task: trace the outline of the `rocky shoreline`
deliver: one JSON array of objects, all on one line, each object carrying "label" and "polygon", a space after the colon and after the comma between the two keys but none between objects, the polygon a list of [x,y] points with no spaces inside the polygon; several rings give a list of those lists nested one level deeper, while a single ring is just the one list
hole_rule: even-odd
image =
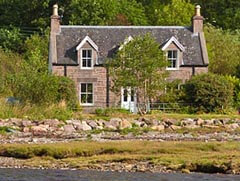
[{"label": "rocky shoreline", "polygon": [[209,120],[197,119],[192,119],[188,118],[180,120],[172,119],[159,120],[141,117],[137,120],[131,119],[111,118],[109,121],[103,120],[74,120],[60,121],[56,119],[40,120],[42,121],[34,120],[33,121],[13,118],[9,119],[0,119],[0,129],[4,130],[0,136],[0,143],[41,143],[66,142],[76,140],[89,140],[100,141],[123,140],[143,140],[166,141],[240,141],[240,119],[213,119]]}]

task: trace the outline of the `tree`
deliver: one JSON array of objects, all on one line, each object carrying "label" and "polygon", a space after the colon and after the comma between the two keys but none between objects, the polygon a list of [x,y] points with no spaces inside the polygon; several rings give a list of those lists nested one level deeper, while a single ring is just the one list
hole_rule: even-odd
[{"label": "tree", "polygon": [[209,25],[205,27],[205,31],[207,45],[209,56],[210,61],[209,70],[213,73],[215,73],[223,75],[236,75],[239,70],[237,69],[240,65],[239,56],[240,58],[240,44],[239,33],[235,33],[228,31],[220,29],[217,29],[213,26]]},{"label": "tree", "polygon": [[221,111],[228,108],[232,106],[233,100],[233,84],[229,81],[223,76],[209,73],[210,74],[202,74],[195,76],[187,82],[184,86],[185,97],[185,101],[188,103],[192,103],[195,110],[196,111],[209,113],[210,112],[216,112]]},{"label": "tree", "polygon": [[154,25],[181,25],[183,26],[190,25],[194,10],[194,5],[193,5],[187,0],[171,0],[170,2],[162,1],[153,1],[147,6],[146,7],[147,16],[149,21],[149,24]]},{"label": "tree", "polygon": [[240,1],[236,0],[191,0],[191,2],[195,4],[196,3],[201,5],[202,7],[202,13],[204,17],[206,17],[207,22],[208,22],[218,27],[225,29],[232,29],[230,30],[240,29]]},{"label": "tree", "polygon": [[[134,0],[124,0],[120,1],[116,0],[72,0],[71,4],[67,10],[67,14],[69,15],[69,24],[80,25],[122,25],[124,21],[124,25],[143,25],[147,23],[147,21],[144,13],[144,9],[142,5]],[[120,22],[117,20],[121,20]]]},{"label": "tree", "polygon": [[146,105],[153,99],[157,97],[158,93],[164,88],[165,83],[165,79],[167,75],[165,68],[167,64],[167,60],[166,62],[162,51],[160,50],[159,45],[155,40],[150,34],[145,34],[147,35],[134,37],[135,39],[127,41],[122,45],[114,58],[108,61],[107,65],[108,65],[111,78],[113,82],[112,90],[117,93],[119,93],[119,91],[123,86],[124,88],[129,87],[134,88],[137,98],[137,103],[141,104],[143,103]]},{"label": "tree", "polygon": [[6,51],[10,51],[21,52],[22,42],[22,38],[20,32],[21,31],[17,28],[12,27],[12,28],[9,29],[5,28],[0,29],[0,48],[1,48]]}]

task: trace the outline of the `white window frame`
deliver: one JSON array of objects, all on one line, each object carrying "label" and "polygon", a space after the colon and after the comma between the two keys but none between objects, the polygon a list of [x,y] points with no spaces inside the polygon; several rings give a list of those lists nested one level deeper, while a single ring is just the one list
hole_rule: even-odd
[{"label": "white window frame", "polygon": [[[81,51],[81,56],[80,65],[81,69],[90,70],[94,69],[93,68],[93,62],[94,64],[93,59],[93,49],[91,48],[84,48],[80,49]],[[91,50],[91,67],[83,67],[83,53],[84,49],[86,51]]]},{"label": "white window frame", "polygon": [[[167,66],[166,69],[167,70],[179,70],[179,51],[175,49],[168,49],[170,50],[166,50],[166,57],[168,64],[170,60],[175,60],[176,58],[176,67],[171,67]],[[168,58],[168,55],[169,51],[173,51],[171,52],[176,51],[177,55],[176,53],[177,57],[175,58]]]},{"label": "white window frame", "polygon": [[[80,105],[85,106],[93,106],[94,104],[94,83],[85,82],[81,82],[79,85],[79,89],[80,87],[79,91],[79,95]],[[82,84],[92,84],[92,103],[82,103],[82,99],[81,101],[82,97],[82,91],[81,90]],[[88,92],[84,93],[87,95],[88,95]],[[87,85],[86,87],[86,92],[87,90]]]}]

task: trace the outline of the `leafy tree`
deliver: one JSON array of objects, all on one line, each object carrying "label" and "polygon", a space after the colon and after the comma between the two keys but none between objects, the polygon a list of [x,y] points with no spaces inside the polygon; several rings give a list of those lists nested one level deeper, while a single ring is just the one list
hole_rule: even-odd
[{"label": "leafy tree", "polygon": [[233,84],[229,81],[223,76],[218,75],[209,73],[210,74],[203,74],[195,76],[184,85],[185,99],[186,103],[193,103],[193,107],[195,107],[196,111],[204,112],[208,113],[209,112],[214,112],[229,108],[232,104],[233,98]]},{"label": "leafy tree", "polygon": [[213,26],[209,25],[205,27],[205,32],[207,45],[209,56],[210,61],[209,70],[214,73],[225,75],[236,75],[239,70],[238,68],[240,65],[239,56],[240,58],[240,44],[239,33],[235,34],[229,31],[225,31],[220,29],[217,29]]},{"label": "leafy tree", "polygon": [[208,22],[218,27],[225,29],[232,29],[230,30],[240,29],[240,1],[236,0],[209,0],[191,0],[192,3],[196,4],[196,3],[201,5],[202,7],[202,13]]},{"label": "leafy tree", "polygon": [[236,108],[240,108],[240,79],[236,77],[232,76],[226,76],[227,80],[231,82],[234,86],[234,99],[233,97],[234,101],[234,105]]},{"label": "leafy tree", "polygon": [[19,52],[21,51],[22,43],[22,38],[20,32],[21,31],[17,28],[7,29],[8,28],[3,28],[1,29],[0,30],[0,48],[1,48],[6,51],[12,51]]},{"label": "leafy tree", "polygon": [[194,6],[187,0],[172,0],[167,2],[165,1],[153,1],[147,6],[146,7],[147,16],[149,20],[149,24],[154,25],[181,25],[183,26],[190,25],[194,10]]},{"label": "leafy tree", "polygon": [[134,88],[137,96],[137,102],[141,104],[141,103],[145,103],[145,105],[154,98],[156,97],[160,90],[164,88],[165,83],[165,79],[167,75],[165,71],[166,63],[163,53],[159,48],[159,44],[155,40],[150,34],[145,34],[147,35],[134,37],[134,39],[122,45],[120,49],[114,58],[108,61],[108,66],[110,70],[110,74],[113,82],[113,91],[119,93],[120,87],[130,87]]},{"label": "leafy tree", "polygon": [[[68,14],[70,15],[69,22],[70,24],[87,25],[114,25],[125,24],[142,25],[147,23],[146,18],[144,12],[144,8],[138,3],[134,0],[124,0],[120,1],[116,0],[72,0],[72,1],[68,9]],[[122,21],[118,22],[119,19],[125,21]]]}]

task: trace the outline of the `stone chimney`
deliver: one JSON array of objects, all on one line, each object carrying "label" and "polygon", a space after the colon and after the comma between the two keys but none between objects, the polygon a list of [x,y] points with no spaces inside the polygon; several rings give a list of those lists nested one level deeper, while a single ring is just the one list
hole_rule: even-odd
[{"label": "stone chimney", "polygon": [[60,16],[58,14],[58,6],[56,3],[53,7],[53,15],[51,17],[51,32],[58,33],[60,32]]},{"label": "stone chimney", "polygon": [[57,63],[57,53],[56,38],[56,34],[57,36],[60,32],[60,16],[58,14],[58,6],[56,3],[53,7],[53,13],[51,17],[51,29],[50,34],[49,51],[49,70],[51,73],[52,69],[52,65],[53,63]]},{"label": "stone chimney", "polygon": [[198,33],[203,32],[203,23],[204,19],[202,15],[201,17],[201,6],[199,5],[198,4],[195,8],[195,14],[192,19],[192,23],[193,33]]}]

